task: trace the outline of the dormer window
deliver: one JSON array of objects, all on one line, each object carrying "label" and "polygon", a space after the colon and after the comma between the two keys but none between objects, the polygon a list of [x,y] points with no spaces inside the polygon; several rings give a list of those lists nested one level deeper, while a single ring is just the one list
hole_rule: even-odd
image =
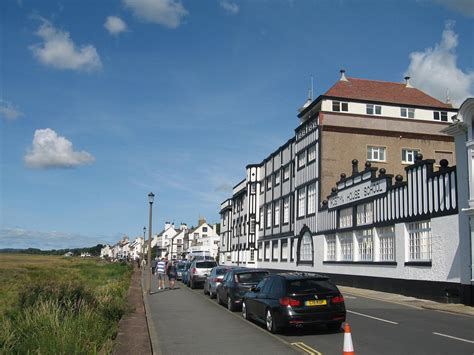
[{"label": "dormer window", "polygon": [[382,107],[379,105],[367,104],[366,107],[366,113],[369,115],[381,115],[382,113]]},{"label": "dormer window", "polygon": [[333,101],[332,102],[332,110],[336,112],[348,112],[348,104],[347,102]]},{"label": "dormer window", "polygon": [[401,117],[415,118],[414,117],[415,109],[413,108],[407,108],[401,107],[400,109],[400,113]]},{"label": "dormer window", "polygon": [[448,118],[447,116],[447,112],[445,111],[435,111],[434,110],[433,115],[434,120],[439,121],[447,122]]}]

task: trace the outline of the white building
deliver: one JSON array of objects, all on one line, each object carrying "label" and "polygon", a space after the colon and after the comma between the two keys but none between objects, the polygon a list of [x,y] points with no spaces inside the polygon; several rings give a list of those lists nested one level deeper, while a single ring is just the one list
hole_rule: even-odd
[{"label": "white building", "polygon": [[112,257],[112,253],[110,245],[108,245],[108,244],[101,248],[100,257],[103,258],[110,258]]},{"label": "white building", "polygon": [[464,298],[463,303],[474,305],[474,217],[474,98],[469,98],[462,104],[456,117],[455,122],[443,131],[448,134],[455,137],[457,164],[457,173],[459,205],[459,233],[460,237],[459,248],[459,252],[465,261],[463,268],[467,269],[465,273],[463,271],[461,281]]},{"label": "white building", "polygon": [[[309,271],[327,274],[340,284],[377,289],[436,299],[466,300],[461,285],[466,276],[465,260],[459,252],[456,168],[448,165],[454,163],[454,141],[441,132],[458,112],[448,103],[444,103],[412,87],[407,80],[404,84],[347,78],[342,70],[341,79],[323,95],[314,100],[309,99],[299,112],[300,125],[295,129],[295,135],[260,163],[247,165],[245,178],[234,187],[232,197],[221,204],[221,258],[222,263],[278,269]],[[353,158],[353,167],[349,175],[344,172]],[[368,162],[359,172],[358,161]]]},{"label": "white building", "polygon": [[217,226],[212,226],[208,224],[204,218],[200,218],[198,222],[198,227],[188,230],[187,247],[186,253],[201,252],[209,252],[211,257],[216,258],[218,254],[220,241],[220,237],[215,230]]}]

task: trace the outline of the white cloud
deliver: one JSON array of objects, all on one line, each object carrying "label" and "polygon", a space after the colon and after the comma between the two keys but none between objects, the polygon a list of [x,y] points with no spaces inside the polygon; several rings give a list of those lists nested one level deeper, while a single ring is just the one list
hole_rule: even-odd
[{"label": "white cloud", "polygon": [[239,11],[239,7],[238,5],[227,0],[222,0],[219,5],[229,13],[233,14],[237,14]]},{"label": "white cloud", "polygon": [[466,16],[470,17],[474,17],[474,1],[472,0],[433,0],[437,3],[445,6],[454,11],[456,11]]},{"label": "white cloud", "polygon": [[445,102],[447,90],[449,88],[449,95],[454,105],[459,106],[467,97],[472,96],[472,88],[474,84],[474,72],[470,71],[465,72],[457,67],[457,61],[456,48],[458,44],[458,36],[453,30],[453,22],[448,22],[442,34],[441,42],[436,44],[434,48],[428,48],[422,52],[411,52],[410,57],[411,61],[405,74],[411,76],[411,83],[416,87]]},{"label": "white cloud", "polygon": [[89,71],[102,68],[102,63],[95,47],[89,44],[77,47],[70,37],[68,32],[56,29],[50,22],[43,19],[43,21],[36,33],[44,42],[30,46],[33,54],[42,64],[60,69],[79,70]]},{"label": "white cloud", "polygon": [[49,128],[41,129],[35,131],[31,150],[25,155],[24,160],[27,166],[31,168],[67,168],[85,164],[92,163],[95,159],[92,155],[84,151],[74,151],[72,143],[64,137],[58,136],[56,132]]},{"label": "white cloud", "polygon": [[123,0],[124,5],[132,10],[135,16],[146,22],[159,24],[169,28],[178,28],[184,17],[189,13],[183,6],[180,1],[176,0]]},{"label": "white cloud", "polygon": [[108,31],[109,33],[113,35],[117,35],[123,32],[127,31],[127,26],[125,22],[120,18],[115,16],[108,16],[105,23],[104,22],[104,26]]},{"label": "white cloud", "polygon": [[10,120],[14,120],[24,115],[23,114],[22,112],[21,112],[14,106],[9,102],[8,101],[0,100],[0,115],[2,115],[5,119]]}]

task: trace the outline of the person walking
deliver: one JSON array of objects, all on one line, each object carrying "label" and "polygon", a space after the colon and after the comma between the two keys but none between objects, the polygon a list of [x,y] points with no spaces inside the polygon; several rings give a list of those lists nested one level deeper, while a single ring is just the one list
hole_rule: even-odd
[{"label": "person walking", "polygon": [[167,269],[167,274],[169,282],[169,285],[170,289],[174,289],[175,283],[177,277],[177,273],[176,264],[172,262],[169,262],[166,271]]},{"label": "person walking", "polygon": [[158,276],[158,285],[159,285],[158,289],[160,290],[165,288],[165,279],[167,263],[167,257],[163,258],[159,261],[157,263],[156,268]]},{"label": "person walking", "polygon": [[156,273],[156,268],[158,260],[158,257],[154,257],[156,258],[152,260],[151,264],[152,270],[152,274],[155,275]]}]

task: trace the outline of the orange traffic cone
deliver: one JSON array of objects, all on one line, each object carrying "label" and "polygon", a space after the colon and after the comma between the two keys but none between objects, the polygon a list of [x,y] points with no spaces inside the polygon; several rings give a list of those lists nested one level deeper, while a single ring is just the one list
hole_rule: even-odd
[{"label": "orange traffic cone", "polygon": [[343,355],[355,355],[354,347],[353,346],[351,334],[350,327],[348,322],[346,322],[344,326],[344,340],[343,351]]}]

